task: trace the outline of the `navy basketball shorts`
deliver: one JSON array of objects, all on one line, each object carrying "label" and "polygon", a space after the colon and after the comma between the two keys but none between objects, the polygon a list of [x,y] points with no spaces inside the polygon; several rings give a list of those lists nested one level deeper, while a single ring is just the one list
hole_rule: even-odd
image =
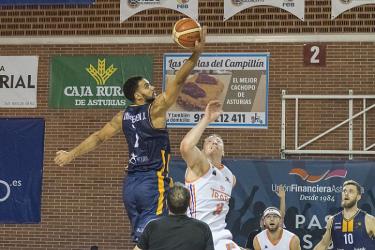
[{"label": "navy basketball shorts", "polygon": [[163,175],[162,169],[159,171],[153,171],[130,173],[124,178],[123,191],[123,200],[132,228],[132,238],[134,242],[137,242],[148,222],[161,216],[168,215],[168,210],[166,204],[166,196],[172,182],[170,178]]}]

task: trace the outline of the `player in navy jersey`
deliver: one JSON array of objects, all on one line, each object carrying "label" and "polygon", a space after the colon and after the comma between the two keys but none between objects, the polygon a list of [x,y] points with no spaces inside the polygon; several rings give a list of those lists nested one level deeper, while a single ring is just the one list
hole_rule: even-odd
[{"label": "player in navy jersey", "polygon": [[359,200],[361,199],[362,189],[358,183],[352,180],[344,181],[342,192],[342,200],[341,204],[344,210],[329,218],[326,231],[321,241],[316,246],[313,250],[327,250],[331,243],[333,243],[333,250],[375,250],[375,242],[374,238],[375,234],[375,217],[359,209],[357,205]]},{"label": "player in navy jersey", "polygon": [[140,76],[130,78],[124,83],[123,90],[125,97],[133,103],[124,110],[120,112],[100,130],[91,135],[76,147],[69,151],[58,151],[54,162],[60,166],[68,164],[77,157],[91,151],[100,144],[120,132],[124,132],[128,145],[129,156],[128,163],[128,176],[124,179],[123,192],[123,201],[132,225],[132,239],[137,242],[144,228],[149,221],[159,216],[168,214],[165,197],[171,183],[168,177],[168,165],[170,154],[170,146],[168,133],[166,129],[166,112],[176,101],[186,79],[195,66],[204,47],[206,28],[202,28],[201,41],[196,43],[191,56],[181,67],[172,83],[167,85],[164,93],[156,95],[154,87],[148,80]]}]

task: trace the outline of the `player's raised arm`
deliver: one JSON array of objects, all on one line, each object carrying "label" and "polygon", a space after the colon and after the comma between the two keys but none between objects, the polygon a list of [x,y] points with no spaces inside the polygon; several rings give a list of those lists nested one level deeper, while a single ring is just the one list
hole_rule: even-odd
[{"label": "player's raised arm", "polygon": [[325,233],[322,238],[322,240],[317,244],[313,250],[327,250],[331,242],[331,230],[333,222],[333,217],[330,217],[327,222],[326,232]]},{"label": "player's raised arm", "polygon": [[200,42],[196,42],[193,52],[189,59],[185,62],[177,73],[174,81],[166,85],[165,92],[157,97],[151,111],[154,116],[160,116],[165,115],[166,111],[175,103],[180,92],[186,79],[194,68],[197,63],[201,53],[204,48],[206,32],[206,28],[204,26],[201,32],[201,38]]},{"label": "player's raised arm", "polygon": [[221,105],[219,101],[210,101],[207,105],[204,116],[199,122],[199,123],[192,128],[185,136],[182,141],[180,145],[180,150],[182,157],[186,162],[189,168],[199,175],[199,177],[202,172],[206,172],[209,167],[209,163],[207,158],[202,151],[198,149],[197,145],[204,131],[208,127],[209,123],[215,121],[221,112]]},{"label": "player's raised arm", "polygon": [[193,52],[190,58],[185,62],[177,73],[173,83],[176,85],[180,85],[184,83],[187,77],[193,69],[198,61],[199,58],[204,48],[207,30],[207,28],[203,27],[201,31],[201,36],[200,41],[196,41],[195,44],[195,48],[194,46]]},{"label": "player's raised arm", "polygon": [[123,113],[121,110],[117,115],[100,130],[92,134],[88,137],[76,147],[69,151],[65,151],[61,150],[57,152],[54,160],[57,165],[63,166],[71,162],[77,157],[86,153],[90,152],[103,142],[110,138],[116,134],[121,131],[122,125],[122,117]]},{"label": "player's raised arm", "polygon": [[276,191],[276,193],[280,200],[280,207],[279,207],[282,219],[283,221],[285,216],[286,210],[286,197],[285,199],[286,194],[285,189],[283,185],[279,185]]}]

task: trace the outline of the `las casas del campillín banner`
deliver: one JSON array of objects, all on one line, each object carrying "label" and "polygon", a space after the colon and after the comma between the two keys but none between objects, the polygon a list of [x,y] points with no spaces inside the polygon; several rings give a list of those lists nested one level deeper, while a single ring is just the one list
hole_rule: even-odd
[{"label": "las casas del campill\u00edn banner", "polygon": [[[203,117],[205,108],[208,102],[212,100],[218,100],[223,106],[223,111],[215,122],[211,123],[209,127],[226,128],[268,128],[268,96],[269,62],[269,53],[203,53],[200,57],[194,69],[188,77],[179,95],[175,104],[168,110],[167,117],[167,123],[168,127],[192,127]],[[163,67],[163,89],[166,89],[169,84],[173,84],[175,78],[178,71],[189,57],[189,54],[168,53],[164,54]]]},{"label": "las casas del campill\u00edn banner", "polygon": [[124,97],[122,89],[123,84],[129,77],[136,76],[143,76],[152,82],[153,62],[153,56],[141,55],[135,56],[56,56],[52,58],[50,87],[49,94],[49,107],[56,108],[123,108],[128,104]]},{"label": "las casas del campill\u00edn banner", "polygon": [[[358,206],[373,216],[375,212],[375,181],[375,173],[374,162],[368,161],[340,161],[322,160],[318,161],[306,160],[241,160],[225,159],[224,164],[229,167],[238,180],[232,192],[232,198],[230,202],[230,210],[227,216],[227,227],[232,232],[234,240],[240,245],[244,247],[248,234],[258,228],[261,215],[265,208],[269,206],[279,206],[279,199],[275,193],[277,185],[283,185],[286,190],[286,214],[284,223],[287,229],[299,235],[302,249],[312,249],[320,241],[325,229],[327,217],[336,213],[341,210],[341,195],[342,185],[345,180],[354,179],[365,188]],[[184,182],[184,176],[186,168],[184,161],[174,158],[170,164],[171,175],[174,181]]]},{"label": "las casas del campill\u00edn banner", "polygon": [[44,136],[45,126],[44,119],[31,119],[11,118],[13,119],[0,118],[0,191],[0,223],[39,223],[41,220],[41,197],[44,147]]}]

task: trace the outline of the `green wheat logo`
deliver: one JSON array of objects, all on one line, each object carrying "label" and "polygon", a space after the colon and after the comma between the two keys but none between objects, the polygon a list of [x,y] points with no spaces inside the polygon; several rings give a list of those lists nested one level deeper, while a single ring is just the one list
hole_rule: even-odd
[{"label": "green wheat logo", "polygon": [[86,70],[95,80],[98,86],[99,85],[105,85],[106,81],[117,71],[117,68],[114,67],[113,64],[108,68],[106,70],[106,65],[105,59],[98,59],[98,65],[96,69],[92,64],[90,64],[88,69],[87,67]]}]

